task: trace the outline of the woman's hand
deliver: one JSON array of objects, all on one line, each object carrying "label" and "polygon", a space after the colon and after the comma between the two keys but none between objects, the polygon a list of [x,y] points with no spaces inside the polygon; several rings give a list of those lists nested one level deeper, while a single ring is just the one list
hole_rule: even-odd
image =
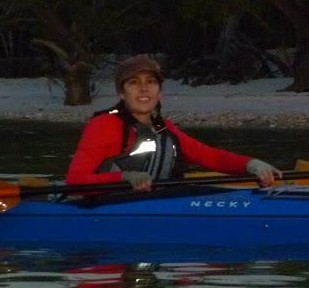
[{"label": "woman's hand", "polygon": [[271,186],[274,182],[277,175],[281,180],[282,176],[282,172],[276,168],[269,164],[258,159],[251,159],[247,164],[246,169],[248,173],[255,175],[259,178],[261,186],[266,187]]},{"label": "woman's hand", "polygon": [[136,191],[151,191],[152,182],[152,178],[149,174],[148,172],[128,171],[123,171],[122,176],[122,180],[127,181],[133,186],[133,190]]}]

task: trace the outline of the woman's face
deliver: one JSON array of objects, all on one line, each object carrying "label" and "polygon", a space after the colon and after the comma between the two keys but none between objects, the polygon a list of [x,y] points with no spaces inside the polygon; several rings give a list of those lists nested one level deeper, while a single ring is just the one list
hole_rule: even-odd
[{"label": "woman's face", "polygon": [[141,72],[130,78],[124,82],[122,92],[120,96],[124,101],[127,107],[135,117],[139,120],[139,117],[149,117],[149,120],[152,112],[156,107],[161,98],[161,86],[154,74],[150,72]]}]

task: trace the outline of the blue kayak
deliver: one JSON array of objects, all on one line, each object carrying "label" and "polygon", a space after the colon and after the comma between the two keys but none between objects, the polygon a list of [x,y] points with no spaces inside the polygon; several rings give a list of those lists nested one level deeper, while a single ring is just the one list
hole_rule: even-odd
[{"label": "blue kayak", "polygon": [[94,242],[98,243],[131,244],[178,244],[203,245],[221,247],[250,247],[280,245],[304,245],[309,244],[309,186],[286,185],[267,189],[200,186],[186,187],[178,188],[179,193],[170,193],[169,189],[148,193],[138,193],[139,196],[126,199],[113,199],[109,202],[96,197],[90,197],[85,201],[77,201],[70,199],[64,199],[56,201],[24,200],[14,207],[0,215],[0,242],[64,242],[77,243]]}]

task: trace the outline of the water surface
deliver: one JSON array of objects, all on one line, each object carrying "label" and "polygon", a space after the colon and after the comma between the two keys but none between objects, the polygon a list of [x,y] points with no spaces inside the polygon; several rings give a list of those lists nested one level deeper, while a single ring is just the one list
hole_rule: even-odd
[{"label": "water surface", "polygon": [[[83,127],[83,124],[65,123],[56,123],[32,121],[0,121],[0,173],[47,173],[63,175],[66,171],[67,167],[74,152]],[[262,159],[272,163],[282,169],[292,169],[296,159],[300,158],[309,159],[309,130],[254,130],[250,129],[246,130],[230,129],[196,129],[186,129],[188,133],[196,137],[207,144],[231,150],[231,151],[248,155]]]},{"label": "water surface", "polygon": [[[92,288],[97,287],[113,288],[120,287],[142,287],[161,288],[165,287],[208,288],[251,288],[272,287],[276,288],[291,287],[309,287],[309,247],[269,247],[262,250],[232,250],[212,247],[190,246],[161,246],[147,245],[129,246],[93,245],[89,243],[81,246],[61,245],[53,243],[1,243],[1,233],[6,233],[0,230],[0,287],[21,287],[25,288],[66,287]],[[63,178],[75,148],[82,129],[82,124],[71,124],[27,121],[0,121],[0,174],[28,173],[53,174]],[[292,169],[297,158],[309,159],[309,130],[277,130],[189,129],[188,132],[208,144],[267,160],[282,169]],[[32,227],[28,227],[31,234]]]}]

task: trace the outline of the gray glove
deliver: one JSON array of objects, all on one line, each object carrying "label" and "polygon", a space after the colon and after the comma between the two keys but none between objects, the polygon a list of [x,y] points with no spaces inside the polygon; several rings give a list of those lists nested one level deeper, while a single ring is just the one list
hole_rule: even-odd
[{"label": "gray glove", "polygon": [[147,184],[152,182],[152,178],[149,174],[148,172],[129,171],[123,171],[122,176],[122,180],[127,181],[134,187],[132,188],[137,188],[141,186],[147,185]]},{"label": "gray glove", "polygon": [[257,176],[261,182],[262,186],[269,186],[274,182],[275,178],[275,176],[277,176],[282,179],[282,172],[271,165],[258,159],[251,159],[247,164],[246,169],[248,173],[252,174]]}]

